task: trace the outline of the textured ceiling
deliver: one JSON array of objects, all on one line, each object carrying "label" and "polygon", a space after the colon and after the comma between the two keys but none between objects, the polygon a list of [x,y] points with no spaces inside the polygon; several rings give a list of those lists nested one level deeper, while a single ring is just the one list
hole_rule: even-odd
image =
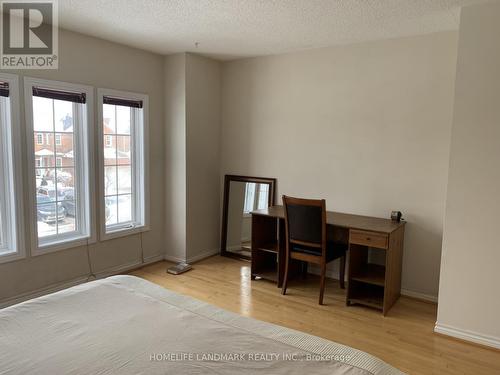
[{"label": "textured ceiling", "polygon": [[162,54],[189,51],[194,51],[221,59],[274,54],[326,46],[372,40],[417,35],[458,28],[460,6],[481,2],[483,0],[59,0],[60,27]]}]

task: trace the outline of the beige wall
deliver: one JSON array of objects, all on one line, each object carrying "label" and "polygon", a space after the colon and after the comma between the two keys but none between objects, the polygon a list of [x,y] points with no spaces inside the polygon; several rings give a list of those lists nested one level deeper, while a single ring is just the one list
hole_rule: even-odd
[{"label": "beige wall", "polygon": [[[151,231],[143,234],[142,243],[146,261],[162,258],[165,250],[164,243],[164,150],[163,83],[160,78],[163,73],[163,60],[161,56],[99,39],[61,30],[59,35],[60,39],[60,52],[59,69],[52,71],[25,70],[6,72],[26,76],[56,80],[148,94],[150,99],[150,142],[149,147],[150,159]],[[85,279],[89,274],[86,246],[6,263],[0,265],[0,303],[10,298],[60,284]],[[89,248],[94,272],[99,276],[104,275],[141,264],[141,239],[139,234],[129,237],[97,243]],[[21,126],[23,139],[25,139],[24,107],[21,100]],[[25,173],[23,186],[27,187],[27,173]],[[28,192],[25,188],[24,200],[28,201]],[[23,165],[26,172],[26,156],[23,157]],[[27,145],[23,142],[23,155]],[[26,236],[30,235],[27,227]]]},{"label": "beige wall", "polygon": [[165,75],[164,79],[165,91],[165,166],[166,170],[165,179],[166,205],[165,229],[166,235],[166,254],[171,261],[186,261],[186,185],[186,54],[178,54],[165,57]]},{"label": "beige wall", "polygon": [[167,171],[166,178],[166,207],[167,259],[175,261],[193,261],[219,252],[220,222],[220,158],[221,64],[214,60],[187,53],[182,53],[165,57],[165,97],[166,139],[165,154]]},{"label": "beige wall", "polygon": [[446,190],[456,57],[457,32],[445,32],[423,36],[312,50],[298,53],[228,62],[223,65],[221,173],[277,177],[279,203],[281,194],[327,199],[328,209],[388,218],[391,210],[401,210],[408,221],[405,244],[403,278],[403,289],[435,299],[438,288],[445,195]]},{"label": "beige wall", "polygon": [[439,297],[438,319],[436,331],[500,348],[500,295],[498,277],[500,254],[498,236],[500,204],[500,73],[500,53],[498,37],[500,33],[500,3],[463,8],[460,29],[456,87],[449,173]]},{"label": "beige wall", "polygon": [[221,112],[221,63],[211,59],[191,54],[186,54],[186,66],[187,74],[186,85],[187,151],[186,155],[187,165],[187,232],[187,256],[190,261],[219,252],[220,246],[220,134]]}]

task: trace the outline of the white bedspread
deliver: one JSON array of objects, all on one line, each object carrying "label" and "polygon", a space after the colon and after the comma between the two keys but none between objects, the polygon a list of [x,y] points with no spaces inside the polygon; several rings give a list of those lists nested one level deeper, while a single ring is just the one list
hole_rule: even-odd
[{"label": "white bedspread", "polygon": [[346,374],[355,375],[378,374],[401,374],[398,370],[363,352],[303,333],[233,314],[189,297],[177,294],[141,279],[130,276],[117,276],[88,283],[0,310],[0,374],[39,374],[44,375],[73,374],[304,374]]}]

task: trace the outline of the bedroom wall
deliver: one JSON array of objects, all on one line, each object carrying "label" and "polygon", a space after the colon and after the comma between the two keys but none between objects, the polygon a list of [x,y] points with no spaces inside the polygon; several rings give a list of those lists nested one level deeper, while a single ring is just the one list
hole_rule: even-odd
[{"label": "bedroom wall", "polygon": [[[149,149],[150,157],[151,231],[141,234],[97,243],[89,247],[93,271],[98,276],[102,276],[142,264],[141,247],[142,242],[145,261],[149,262],[163,258],[165,249],[164,238],[165,199],[164,124],[163,107],[164,85],[161,79],[164,69],[162,56],[95,38],[60,29],[59,38],[60,61],[58,70],[50,71],[32,70],[14,71],[10,70],[5,72],[26,76],[84,84],[99,87],[130,91],[148,94],[150,99],[150,142]],[[14,297],[86,280],[89,275],[86,247],[79,247],[7,263],[0,264],[0,304]],[[21,128],[23,137],[25,137],[24,107],[21,100]],[[24,200],[28,201],[28,192],[25,188]],[[23,154],[26,154],[26,144],[23,144]],[[22,163],[26,171],[26,157]],[[27,173],[23,184],[27,187]],[[26,236],[30,235],[26,227]],[[27,218],[27,206],[25,214]]]},{"label": "bedroom wall", "polygon": [[500,171],[499,167],[500,153],[500,77],[499,73],[500,55],[498,40],[500,33],[500,3],[483,4],[462,9],[458,54],[457,74],[447,197],[437,323],[435,331],[498,348],[500,348],[500,302],[498,286],[498,268],[500,261],[498,234],[498,214],[500,210]]},{"label": "bedroom wall", "polygon": [[219,252],[220,248],[220,151],[221,95],[221,63],[212,59],[188,53],[186,57],[186,64],[187,78],[186,82],[187,154],[187,228],[188,232],[187,241],[187,258],[191,262]]},{"label": "bedroom wall", "polygon": [[182,53],[165,57],[165,95],[166,145],[165,156],[167,165],[166,184],[167,205],[166,230],[167,235],[166,258],[172,261],[185,261],[192,262],[219,252],[220,222],[220,158],[221,64],[215,60],[189,53]]},{"label": "bedroom wall", "polygon": [[457,32],[444,32],[428,35],[319,49],[289,54],[227,62],[223,64],[221,174],[234,174],[276,177],[278,203],[282,194],[327,199],[327,209],[388,218],[391,210],[401,210],[408,223],[406,231],[403,272],[404,293],[435,300],[438,292],[439,274],[452,114],[457,42]]},{"label": "bedroom wall", "polygon": [[165,165],[166,169],[165,178],[166,205],[165,212],[166,254],[171,260],[186,260],[186,254],[186,183],[186,58],[186,54],[176,54],[165,57],[165,77],[164,81],[165,93]]}]

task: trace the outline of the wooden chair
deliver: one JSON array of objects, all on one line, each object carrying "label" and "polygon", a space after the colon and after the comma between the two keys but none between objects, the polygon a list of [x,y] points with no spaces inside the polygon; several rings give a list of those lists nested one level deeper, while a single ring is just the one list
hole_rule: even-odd
[{"label": "wooden chair", "polygon": [[326,205],[325,200],[320,200],[302,199],[283,196],[283,202],[285,209],[286,245],[286,258],[284,278],[282,288],[282,295],[286,294],[287,285],[290,260],[293,259],[309,263],[318,264],[321,269],[321,274],[319,304],[323,304],[323,298],[325,285],[326,269],[326,264],[331,261],[340,258],[340,268],[339,277],[341,289],[344,289],[345,259],[347,248],[347,244],[339,244],[327,240],[326,219]]}]

